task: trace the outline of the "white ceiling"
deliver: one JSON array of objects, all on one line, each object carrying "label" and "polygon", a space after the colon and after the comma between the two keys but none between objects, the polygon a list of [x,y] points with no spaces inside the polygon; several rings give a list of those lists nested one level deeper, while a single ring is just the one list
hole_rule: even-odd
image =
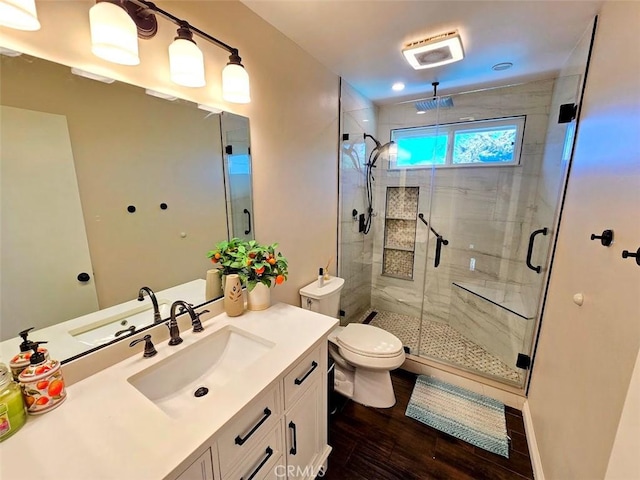
[{"label": "white ceiling", "polygon": [[[447,0],[383,1],[289,0],[283,1],[261,0],[240,0],[247,6],[371,100],[382,104],[427,96],[432,93],[431,82],[440,81],[439,93],[445,94],[550,77],[558,72],[598,11],[602,1],[518,0],[487,1],[475,0],[467,1]],[[457,28],[462,38],[465,56],[462,61],[431,69],[414,71],[405,60],[401,52],[405,43],[443,33]],[[506,71],[493,71],[491,67],[499,62],[512,62],[514,66]],[[405,90],[397,93],[391,90],[391,84],[399,81],[406,84]]]}]

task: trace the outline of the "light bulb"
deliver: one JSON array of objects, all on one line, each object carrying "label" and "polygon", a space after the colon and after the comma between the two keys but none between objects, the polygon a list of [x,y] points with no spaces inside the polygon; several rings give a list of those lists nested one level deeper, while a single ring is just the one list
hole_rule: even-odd
[{"label": "light bulb", "polygon": [[0,26],[21,30],[30,31],[35,31],[41,28],[40,22],[38,21],[35,3],[35,0],[0,0]]},{"label": "light bulb", "polygon": [[250,93],[249,76],[243,66],[236,63],[229,63],[224,67],[222,74],[222,94],[225,101],[236,103],[250,103]]},{"label": "light bulb", "polygon": [[125,65],[139,65],[137,29],[135,22],[124,9],[117,5],[107,2],[101,2],[94,5],[89,11],[92,47],[92,52],[97,56],[110,62]]},{"label": "light bulb", "polygon": [[185,38],[177,38],[169,47],[170,75],[173,82],[180,85],[188,87],[203,87],[206,83],[205,79],[204,60],[202,52],[194,42]]}]

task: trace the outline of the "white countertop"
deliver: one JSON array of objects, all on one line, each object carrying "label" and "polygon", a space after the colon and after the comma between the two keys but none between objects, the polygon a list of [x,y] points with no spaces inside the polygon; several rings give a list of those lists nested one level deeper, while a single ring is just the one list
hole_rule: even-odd
[{"label": "white countertop", "polygon": [[[205,331],[197,335],[188,331],[180,332],[184,342],[177,346],[170,346],[164,341],[156,345],[159,354],[151,358],[143,358],[141,352],[114,365],[69,387],[67,400],[57,408],[40,416],[30,416],[23,429],[0,444],[0,479],[5,480],[21,480],[25,478],[80,480],[94,479],[143,480],[159,480],[170,474],[182,461],[208,441],[227,422],[285,371],[294,361],[330,332],[338,323],[337,319],[285,304],[277,304],[261,312],[246,311],[242,316],[230,318],[224,313],[203,322]],[[128,382],[128,378],[227,325],[232,325],[272,342],[276,345],[239,378],[225,385],[219,395],[210,395],[199,399],[198,414],[186,415],[178,420],[168,416]]]}]

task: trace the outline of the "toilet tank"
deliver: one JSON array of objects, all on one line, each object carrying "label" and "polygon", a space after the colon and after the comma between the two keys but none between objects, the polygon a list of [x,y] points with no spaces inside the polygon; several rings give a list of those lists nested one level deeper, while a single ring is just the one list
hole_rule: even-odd
[{"label": "toilet tank", "polygon": [[336,318],[339,318],[340,304],[340,299],[341,291],[344,285],[344,279],[337,277],[332,277],[324,281],[324,285],[319,288],[317,280],[310,284],[300,289],[301,303],[302,308],[310,310]]}]

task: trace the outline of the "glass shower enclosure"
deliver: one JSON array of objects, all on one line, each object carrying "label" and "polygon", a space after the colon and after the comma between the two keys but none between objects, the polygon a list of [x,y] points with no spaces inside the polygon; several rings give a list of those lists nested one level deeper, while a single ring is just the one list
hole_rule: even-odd
[{"label": "glass shower enclosure", "polygon": [[[342,309],[346,313],[341,322],[368,322],[398,336],[412,358],[432,360],[521,389],[525,386],[542,305],[576,125],[575,105],[579,103],[589,42],[585,42],[583,71],[540,81],[411,102],[382,106],[367,105],[349,85],[343,85],[342,139],[340,161],[340,215],[339,274],[345,278]],[[398,153],[380,155],[375,165],[370,164],[377,140],[381,145],[393,140]],[[370,230],[363,232],[370,216]]]}]

